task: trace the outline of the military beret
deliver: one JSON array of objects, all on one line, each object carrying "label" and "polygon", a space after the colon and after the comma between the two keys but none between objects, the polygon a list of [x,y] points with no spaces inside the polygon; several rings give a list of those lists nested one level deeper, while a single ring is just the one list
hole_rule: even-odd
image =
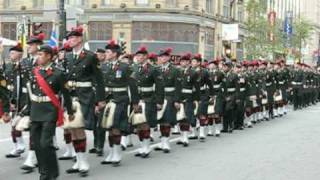
[{"label": "military beret", "polygon": [[9,51],[14,51],[23,52],[23,49],[21,44],[19,43],[15,46],[10,48]]},{"label": "military beret", "polygon": [[41,45],[41,43],[42,45],[45,38],[45,34],[43,33],[39,33],[41,34],[31,36],[29,40],[28,39],[27,44],[31,44],[36,43]]}]

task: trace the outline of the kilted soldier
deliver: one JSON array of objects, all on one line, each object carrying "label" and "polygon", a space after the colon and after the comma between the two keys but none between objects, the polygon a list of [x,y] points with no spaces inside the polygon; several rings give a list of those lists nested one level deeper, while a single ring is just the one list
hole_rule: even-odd
[{"label": "kilted soldier", "polygon": [[59,176],[58,165],[55,149],[53,142],[53,137],[55,134],[56,124],[60,125],[63,124],[63,110],[58,95],[62,93],[69,116],[69,120],[74,119],[72,108],[71,100],[67,90],[65,88],[65,83],[64,74],[52,65],[53,51],[51,47],[47,45],[42,45],[39,49],[37,62],[39,66],[34,68],[31,75],[30,84],[28,87],[31,103],[29,103],[29,108],[31,123],[30,131],[31,141],[31,145],[35,150],[38,161],[39,171],[41,180],[54,180]]},{"label": "kilted soldier", "polygon": [[11,117],[9,113],[10,111],[10,103],[9,90],[7,88],[7,82],[4,76],[4,74],[2,71],[1,73],[2,69],[0,72],[0,116],[5,123],[8,123],[11,119]]},{"label": "kilted soldier", "polygon": [[180,109],[180,101],[181,83],[181,79],[179,71],[174,65],[170,63],[172,48],[168,48],[160,51],[158,55],[160,64],[161,63],[160,67],[164,80],[164,84],[165,96],[163,113],[162,117],[159,117],[160,128],[161,136],[161,141],[160,146],[155,148],[156,151],[162,151],[165,153],[169,153],[171,148],[170,147],[169,139],[171,127],[175,126],[177,124],[177,120],[176,116],[177,114],[177,110]]},{"label": "kilted soldier", "polygon": [[141,146],[138,153],[135,155],[144,158],[148,157],[151,151],[150,144],[151,138],[150,133],[152,129],[156,128],[158,123],[157,118],[157,110],[161,110],[163,105],[164,97],[164,93],[163,78],[158,68],[152,65],[148,60],[148,53],[147,48],[143,46],[139,48],[135,55],[136,63],[133,68],[134,72],[134,76],[137,82],[138,89],[139,95],[140,100],[139,105],[142,110],[142,113],[145,118],[141,118],[136,122],[131,122],[136,127]]},{"label": "kilted soldier", "polygon": [[282,91],[283,103],[283,109],[282,107],[284,115],[287,114],[288,110],[287,105],[288,107],[289,96],[289,92],[290,76],[290,72],[289,68],[288,68],[283,60],[282,61],[281,59],[280,64],[282,70],[282,74],[284,81],[284,82],[282,90],[283,92]]},{"label": "kilted soldier", "polygon": [[209,93],[215,95],[210,99],[208,109],[208,136],[212,136],[214,135],[218,138],[222,129],[222,125],[223,107],[223,97],[224,75],[223,71],[219,68],[220,62],[219,60],[216,60],[211,63],[209,63],[209,75],[211,80],[212,86],[212,93]]},{"label": "kilted soldier", "polygon": [[181,139],[176,143],[178,144],[182,144],[186,148],[189,144],[189,140],[188,136],[189,132],[191,126],[195,127],[196,125],[196,118],[195,113],[196,105],[200,99],[200,86],[198,75],[199,75],[196,71],[196,69],[192,68],[190,63],[192,56],[190,53],[186,53],[188,54],[183,55],[180,60],[181,72],[181,98],[180,100],[181,104],[177,114],[177,120],[179,124],[181,133]]},{"label": "kilted soldier", "polygon": [[13,108],[12,111],[12,121],[11,123],[12,127],[11,134],[12,140],[14,144],[14,148],[10,152],[10,153],[5,156],[8,158],[15,158],[19,157],[25,150],[25,144],[22,135],[22,131],[16,130],[16,126],[21,116],[20,114],[24,108],[25,109],[27,97],[26,81],[29,76],[26,73],[26,67],[22,65],[21,61],[22,61],[23,50],[21,44],[17,44],[17,45],[9,49],[10,55],[9,53],[11,63],[6,65],[5,74],[7,80],[3,80],[1,84],[5,86],[7,85],[11,92],[7,91],[7,97],[10,93],[10,103]]},{"label": "kilted soldier", "polygon": [[[199,86],[200,94],[200,99],[194,99],[195,102],[194,102],[198,109],[195,109],[200,126],[199,129],[199,135],[200,141],[204,142],[206,135],[206,128],[208,124],[207,114],[209,102],[210,97],[208,96],[213,92],[212,89],[212,85],[209,77],[209,73],[205,67],[204,69],[201,65],[202,59],[201,54],[196,54],[192,59],[192,68],[196,71],[197,75],[197,82]],[[196,124],[191,124],[192,128],[192,133],[189,138],[190,139],[195,139],[199,138],[195,135],[195,130]]]},{"label": "kilted soldier", "polygon": [[220,132],[227,132],[232,133],[232,132],[234,128],[234,124],[236,117],[236,102],[238,97],[237,95],[239,92],[239,87],[238,78],[237,74],[233,72],[232,67],[232,63],[230,62],[226,62],[225,65],[225,73],[224,92],[224,106],[223,125],[223,130]]},{"label": "kilted soldier", "polygon": [[274,96],[273,96],[276,89],[275,73],[274,70],[273,63],[269,63],[266,72],[265,82],[267,101],[267,109],[266,107],[267,111],[268,109],[267,116],[266,120],[269,120],[271,116],[272,119],[273,117],[274,100]]},{"label": "kilted soldier", "polygon": [[[105,129],[101,127],[101,118],[98,118],[96,115],[95,119],[93,131],[94,139],[94,147],[88,151],[92,154],[97,154],[97,156],[103,156],[104,143],[105,143],[106,130]],[[96,51],[97,59],[98,59],[101,70],[102,71],[101,65],[105,63],[106,63],[105,53],[105,49],[99,48]],[[96,109],[96,113],[101,116],[101,112],[100,115],[98,110],[97,110]]]},{"label": "kilted soldier", "polygon": [[112,40],[105,46],[106,52],[106,58],[111,62],[107,69],[103,69],[103,76],[104,78],[106,95],[105,100],[108,103],[104,110],[104,113],[102,123],[102,127],[109,129],[109,141],[110,151],[106,159],[101,162],[101,164],[111,164],[114,166],[119,166],[121,159],[121,136],[127,133],[129,128],[128,115],[128,107],[132,104],[132,108],[134,113],[138,113],[140,110],[138,105],[139,99],[137,86],[134,77],[132,69],[130,65],[126,63],[120,62],[119,57],[121,53],[121,47]]},{"label": "kilted soldier", "polygon": [[[64,126],[71,131],[72,142],[76,152],[76,157],[77,161],[73,166],[65,172],[69,173],[80,173],[80,176],[87,176],[89,169],[89,165],[85,156],[86,148],[86,138],[85,129],[90,130],[94,129],[95,115],[95,105],[97,104],[98,108],[102,108],[105,106],[104,95],[105,94],[104,89],[102,73],[98,67],[98,61],[94,53],[83,48],[83,32],[82,27],[78,27],[69,32],[67,38],[73,51],[66,54],[66,60],[68,61],[67,74],[67,81],[66,86],[69,90],[73,100],[73,106],[79,105],[76,111],[81,113],[82,118],[76,119],[72,122],[69,122]],[[93,85],[95,85],[95,90],[94,92]],[[68,123],[70,127],[66,127]]]},{"label": "kilted soldier", "polygon": [[285,77],[284,73],[281,68],[281,63],[279,62],[278,61],[275,65],[276,76],[275,77],[277,86],[275,97],[275,109],[276,113],[275,114],[280,117],[282,117],[284,113],[283,110],[283,106],[284,104],[283,99],[283,95],[286,93],[285,82],[286,77]]}]

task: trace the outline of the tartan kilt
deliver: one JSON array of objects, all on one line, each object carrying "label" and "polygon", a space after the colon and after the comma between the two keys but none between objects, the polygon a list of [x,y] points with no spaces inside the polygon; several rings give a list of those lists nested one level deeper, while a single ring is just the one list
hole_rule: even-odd
[{"label": "tartan kilt", "polygon": [[131,129],[130,128],[128,120],[128,109],[129,103],[127,102],[115,102],[116,104],[116,106],[113,119],[113,124],[111,128],[113,128],[121,130],[123,132],[127,132]]},{"label": "tartan kilt", "polygon": [[79,104],[80,102],[81,109],[84,119],[84,128],[87,130],[94,130],[96,125],[95,107],[95,103],[92,97],[92,100],[87,103],[84,103],[80,98],[79,100]]},{"label": "tartan kilt", "polygon": [[285,102],[289,101],[288,100],[288,95],[289,97],[288,93],[285,88],[281,88],[282,95],[284,103]]},{"label": "tartan kilt", "polygon": [[197,114],[197,116],[201,116],[202,115],[207,116],[208,114],[209,97],[210,96],[205,95],[201,95],[200,98],[199,106]]},{"label": "tartan kilt", "polygon": [[148,125],[152,128],[155,128],[156,127],[158,122],[157,121],[157,107],[155,102],[145,102],[146,106],[145,107],[145,114]]},{"label": "tartan kilt", "polygon": [[216,101],[215,109],[215,113],[221,115],[223,114],[223,108],[224,104],[223,101],[223,97],[221,94],[217,96]]},{"label": "tartan kilt", "polygon": [[186,122],[190,123],[193,127],[196,126],[196,118],[194,114],[195,105],[194,104],[192,100],[186,100],[188,101],[184,102],[185,110],[186,118]]},{"label": "tartan kilt", "polygon": [[173,97],[165,97],[165,98],[167,101],[167,105],[162,118],[159,121],[159,123],[168,123],[173,126],[177,124],[177,120],[176,117],[177,111],[175,107],[174,106],[174,102]]}]

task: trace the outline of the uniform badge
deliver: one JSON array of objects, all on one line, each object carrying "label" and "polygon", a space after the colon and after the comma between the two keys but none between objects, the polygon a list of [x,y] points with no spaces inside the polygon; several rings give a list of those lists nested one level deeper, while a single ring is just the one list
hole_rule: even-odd
[{"label": "uniform badge", "polygon": [[117,70],[116,73],[116,78],[121,78],[122,76],[122,71],[121,70]]}]

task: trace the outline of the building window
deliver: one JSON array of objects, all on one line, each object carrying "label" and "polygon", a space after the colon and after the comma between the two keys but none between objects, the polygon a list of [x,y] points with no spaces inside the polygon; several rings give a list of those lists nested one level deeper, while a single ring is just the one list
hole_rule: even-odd
[{"label": "building window", "polygon": [[112,37],[112,23],[110,22],[106,22],[92,21],[88,23],[88,27],[89,39],[92,40],[101,40],[105,41],[111,39]]},{"label": "building window", "polygon": [[192,8],[198,10],[199,8],[199,0],[192,0]]},{"label": "building window", "polygon": [[240,7],[238,10],[238,15],[237,19],[239,22],[243,22],[244,16],[243,18],[244,15],[243,10],[244,9]]},{"label": "building window", "polygon": [[101,0],[101,6],[111,5],[110,4],[110,0]]},{"label": "building window", "polygon": [[3,3],[4,8],[8,8],[11,7],[11,6],[14,2],[14,0],[4,0]]},{"label": "building window", "polygon": [[212,13],[213,11],[213,2],[212,1],[214,0],[206,0],[206,10],[208,13]]},{"label": "building window", "polygon": [[186,42],[198,42],[199,34],[199,29],[198,25],[189,24],[183,23],[179,23],[157,22],[134,22],[133,25],[133,32],[132,39],[135,40],[142,41],[140,40],[149,41],[165,41]]},{"label": "building window", "polygon": [[205,44],[210,45],[214,45],[214,29],[212,28],[208,28],[206,29],[205,40]]},{"label": "building window", "polygon": [[230,0],[224,0],[223,9],[223,16],[225,17],[229,17],[230,15]]},{"label": "building window", "polygon": [[136,0],[136,5],[148,5],[149,3],[149,1],[147,0]]},{"label": "building window", "polygon": [[172,8],[176,8],[177,6],[177,0],[166,0],[166,6]]},{"label": "building window", "polygon": [[1,25],[1,33],[4,38],[7,38],[12,40],[16,40],[17,36],[16,29],[17,31],[16,23],[14,22],[3,22]]},{"label": "building window", "polygon": [[39,8],[43,7],[44,0],[33,0],[33,8]]}]

